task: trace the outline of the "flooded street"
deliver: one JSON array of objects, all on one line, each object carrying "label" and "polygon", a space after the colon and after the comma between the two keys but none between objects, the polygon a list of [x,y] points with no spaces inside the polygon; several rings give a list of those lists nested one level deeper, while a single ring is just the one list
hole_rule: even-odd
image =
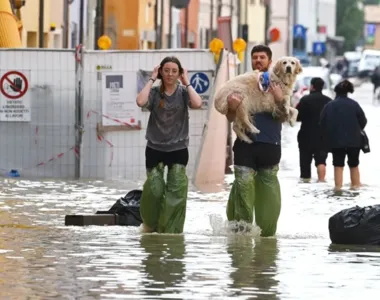
[{"label": "flooded street", "polygon": [[184,235],[162,235],[152,234],[142,235],[136,227],[64,227],[64,216],[68,214],[90,214],[98,210],[107,210],[122,195],[132,188],[141,188],[141,183],[97,182],[30,181],[23,179],[2,178],[0,197],[0,299],[231,299],[345,299],[373,299],[378,296],[380,289],[376,284],[380,278],[380,248],[358,247],[331,247],[328,232],[328,220],[331,215],[342,209],[357,205],[379,204],[380,184],[377,175],[380,171],[380,142],[378,138],[380,130],[380,107],[372,104],[372,85],[366,84],[359,88],[353,97],[358,100],[367,114],[368,124],[366,130],[370,140],[371,153],[361,156],[361,173],[364,186],[360,191],[349,191],[349,172],[345,169],[344,190],[339,196],[333,193],[333,171],[329,155],[326,184],[299,184],[298,151],[296,136],[299,128],[284,127],[283,154],[280,171],[283,204],[276,238],[254,238],[242,235],[226,235],[223,229],[228,191],[216,194],[205,194],[189,193],[188,209]]}]

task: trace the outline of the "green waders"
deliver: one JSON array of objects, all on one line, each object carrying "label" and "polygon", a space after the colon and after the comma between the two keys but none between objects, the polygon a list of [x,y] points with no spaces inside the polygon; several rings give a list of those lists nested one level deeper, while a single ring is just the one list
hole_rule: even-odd
[{"label": "green waders", "polygon": [[188,187],[188,180],[185,166],[177,164],[168,169],[167,180],[166,186],[164,179],[164,167],[162,163],[155,168],[148,171],[147,179],[144,184],[140,205],[140,211],[143,222],[150,229],[154,232],[163,233],[182,233],[183,231],[186,214],[186,210]]},{"label": "green waders", "polygon": [[239,166],[235,166],[235,179],[230,194],[227,206],[227,217],[229,221],[244,221],[248,223],[253,223],[253,214],[255,211],[255,222],[261,229],[261,236],[266,237],[275,235],[277,228],[277,224],[281,209],[281,194],[280,185],[277,176],[278,170],[278,166],[271,169],[262,169],[257,172],[250,168]]}]

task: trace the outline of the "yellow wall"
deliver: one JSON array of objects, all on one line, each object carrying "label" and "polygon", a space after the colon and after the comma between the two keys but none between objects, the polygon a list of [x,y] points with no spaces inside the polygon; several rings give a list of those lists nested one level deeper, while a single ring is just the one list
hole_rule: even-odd
[{"label": "yellow wall", "polygon": [[[63,0],[45,0],[44,15],[44,46],[47,48],[57,47],[61,47],[62,34],[61,33],[61,28],[63,21]],[[27,0],[25,6],[21,10],[21,16],[23,24],[22,43],[24,47],[38,47],[38,43],[39,35],[38,31],[39,15],[39,0]],[[50,32],[50,26],[53,21],[56,24],[57,28],[55,32]],[[57,40],[59,42],[57,45]]]},{"label": "yellow wall", "polygon": [[[105,3],[105,33],[114,39],[112,32],[116,32],[116,40],[112,41],[115,46],[112,48],[122,50],[134,50],[146,47],[146,44],[140,42],[140,33],[144,30],[154,30],[154,8],[155,0],[130,0],[126,1],[114,0],[107,0]],[[149,2],[151,6],[147,6]]]},{"label": "yellow wall", "polygon": [[[241,18],[241,22],[248,24],[248,42],[253,43],[259,44],[260,43],[264,43],[265,39],[265,10],[266,12],[265,6],[263,3],[264,1],[255,0],[255,1],[240,0],[241,2],[241,8],[242,13]],[[247,9],[244,5],[248,4]]]}]

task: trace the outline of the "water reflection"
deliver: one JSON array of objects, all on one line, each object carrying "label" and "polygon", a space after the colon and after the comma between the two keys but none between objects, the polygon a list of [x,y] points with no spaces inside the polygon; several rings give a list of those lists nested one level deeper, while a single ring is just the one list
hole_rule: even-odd
[{"label": "water reflection", "polygon": [[142,260],[142,264],[145,276],[142,281],[146,295],[153,296],[175,293],[179,286],[184,282],[185,276],[185,269],[184,258],[186,253],[184,235],[170,234],[166,235],[160,234],[143,234],[140,239],[140,245],[147,255],[145,259]]},{"label": "water reflection", "polygon": [[277,288],[278,282],[275,278],[277,271],[276,261],[278,256],[278,252],[277,239],[273,238],[263,238],[255,240],[248,236],[242,235],[238,235],[234,236],[228,236],[227,251],[230,254],[232,262],[232,267],[236,269],[231,272],[230,276],[232,280],[230,286],[232,290],[236,290],[233,296],[240,296],[250,294],[260,295],[258,299],[267,300],[280,299],[277,295]]}]

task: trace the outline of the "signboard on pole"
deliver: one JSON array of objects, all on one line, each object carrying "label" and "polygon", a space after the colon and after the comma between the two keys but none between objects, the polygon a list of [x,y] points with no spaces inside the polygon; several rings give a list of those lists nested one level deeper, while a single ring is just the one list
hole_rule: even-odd
[{"label": "signboard on pole", "polygon": [[373,45],[375,41],[376,29],[376,24],[366,24],[365,27],[365,36],[366,44],[369,45]]},{"label": "signboard on pole", "polygon": [[0,121],[31,122],[31,114],[30,97],[28,91],[29,87],[30,75],[30,71],[21,71],[12,70],[4,73],[0,73]]},{"label": "signboard on pole", "polygon": [[313,54],[317,56],[320,56],[325,54],[326,52],[326,43],[322,42],[314,42],[313,45]]}]

